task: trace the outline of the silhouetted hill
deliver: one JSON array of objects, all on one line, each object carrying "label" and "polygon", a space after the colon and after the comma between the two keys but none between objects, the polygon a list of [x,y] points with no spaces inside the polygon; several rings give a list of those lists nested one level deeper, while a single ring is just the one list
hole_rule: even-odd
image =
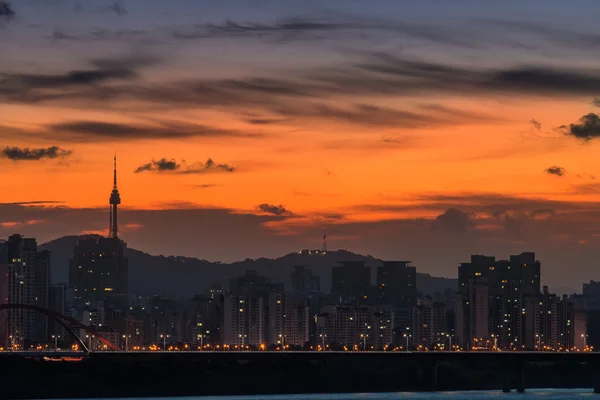
[{"label": "silhouetted hill", "polygon": [[[154,256],[141,251],[129,248],[126,254],[129,259],[130,291],[134,293],[168,293],[188,296],[208,289],[212,283],[224,283],[231,277],[242,275],[248,269],[257,270],[259,274],[271,276],[275,282],[283,282],[288,288],[291,284],[291,274],[294,265],[304,265],[313,269],[314,273],[321,277],[321,287],[323,291],[329,291],[331,284],[331,267],[335,266],[341,261],[365,261],[367,266],[378,267],[382,261],[371,256],[364,256],[343,250],[331,251],[324,255],[292,253],[276,259],[260,258],[255,260],[249,259],[229,264],[177,256]],[[51,279],[53,283],[68,282],[69,259],[78,240],[85,236],[66,236],[41,245],[41,248],[52,252]],[[423,294],[431,294],[449,289],[456,290],[456,279],[433,277],[428,274],[419,273],[417,277],[417,287]],[[372,281],[375,282],[376,269],[372,268]]]}]

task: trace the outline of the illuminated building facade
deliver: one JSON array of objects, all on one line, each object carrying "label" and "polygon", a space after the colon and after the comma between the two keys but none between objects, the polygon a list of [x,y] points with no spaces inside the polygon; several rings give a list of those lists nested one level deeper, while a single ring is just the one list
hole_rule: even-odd
[{"label": "illuminated building facade", "polygon": [[118,238],[89,237],[79,240],[74,250],[73,256],[70,261],[69,280],[74,292],[74,303],[76,307],[94,306],[99,302],[103,302],[107,306],[118,308],[128,308],[128,261],[125,256],[126,244]]}]

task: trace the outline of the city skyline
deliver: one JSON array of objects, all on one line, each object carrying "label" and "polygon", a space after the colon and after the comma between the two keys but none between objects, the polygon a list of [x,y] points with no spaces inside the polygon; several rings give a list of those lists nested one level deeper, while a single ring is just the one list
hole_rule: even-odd
[{"label": "city skyline", "polygon": [[106,195],[110,185],[109,169],[115,151],[119,158],[119,181],[123,202],[119,211],[120,235],[130,246],[153,254],[184,255],[219,262],[279,256],[306,248],[320,249],[323,226],[327,226],[329,249],[342,248],[384,259],[412,259],[422,272],[455,277],[457,264],[471,254],[509,255],[534,250],[544,265],[543,282],[559,292],[580,291],[581,283],[595,277],[600,216],[596,159],[598,130],[598,75],[589,51],[595,44],[593,11],[599,4],[584,1],[565,10],[559,2],[548,1],[543,8],[527,2],[505,6],[467,2],[378,2],[378,8],[352,2],[313,2],[301,6],[263,1],[227,1],[211,7],[200,2],[123,1],[94,0],[84,3],[22,1],[10,3],[15,15],[0,15],[0,54],[11,54],[0,70],[0,132],[7,190],[0,206],[0,234],[23,233],[44,242],[69,234],[108,233]]}]

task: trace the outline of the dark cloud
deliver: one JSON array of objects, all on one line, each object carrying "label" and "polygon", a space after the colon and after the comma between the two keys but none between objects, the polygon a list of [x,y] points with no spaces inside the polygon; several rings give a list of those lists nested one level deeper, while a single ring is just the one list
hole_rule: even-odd
[{"label": "dark cloud", "polygon": [[[340,13],[330,14],[325,18],[321,12],[321,18],[287,17],[270,24],[244,23],[228,20],[221,24],[196,25],[182,28],[173,31],[173,37],[182,40],[218,38],[242,38],[275,39],[279,44],[294,40],[322,40],[339,38],[357,40],[371,40],[384,32],[386,39],[398,37],[404,39],[415,40],[439,44],[473,48],[485,41],[470,32],[430,25],[394,21],[378,18],[369,18],[364,15],[340,15]],[[488,44],[491,37],[486,37]]]},{"label": "dark cloud", "polygon": [[[22,103],[59,102],[79,107],[106,106],[117,108],[123,106],[121,100],[131,100],[158,110],[210,107],[237,113],[256,111],[267,114],[268,118],[250,118],[248,122],[259,125],[281,120],[303,123],[310,118],[325,120],[332,119],[370,126],[402,127],[439,126],[495,121],[504,119],[438,105],[416,106],[410,109],[393,109],[374,104],[356,104],[346,107],[331,106],[328,101],[341,97],[356,98],[396,96],[428,96],[446,93],[454,95],[551,95],[596,95],[600,90],[600,73],[594,70],[533,66],[503,68],[474,68],[402,58],[386,53],[360,54],[361,59],[337,67],[312,69],[296,72],[290,77],[274,77],[252,76],[241,79],[196,79],[155,84],[137,81],[138,69],[157,61],[139,57],[124,61],[116,60],[92,61],[95,69],[76,71],[55,75],[23,75],[5,74],[0,90],[0,100]],[[187,125],[182,134],[172,127],[125,126],[104,122],[75,121],[59,127],[68,132],[90,131],[88,136],[118,138],[145,136],[150,137],[182,137],[198,135],[241,135],[197,125],[198,133],[192,133],[193,127]]]},{"label": "dark cloud", "polygon": [[280,205],[273,205],[264,203],[257,206],[257,210],[263,213],[269,214],[277,216],[291,216],[292,212],[286,209],[284,206]]},{"label": "dark cloud", "polygon": [[[128,80],[130,81],[138,77],[138,69],[154,65],[160,61],[156,58],[148,56],[140,56],[136,55],[115,59],[99,59],[88,61],[93,68],[67,71],[61,74],[28,74],[0,73],[0,97],[11,101],[29,103],[34,103],[42,101],[65,100],[75,97],[78,93],[82,93],[86,96],[93,96],[97,99],[114,96],[118,96],[123,94],[101,85],[110,82]],[[58,33],[59,36],[66,37],[66,34]]]},{"label": "dark cloud", "polygon": [[0,1],[0,18],[7,18],[7,19],[11,18],[16,14],[15,12],[12,8],[10,3],[6,1],[2,1],[1,3]]},{"label": "dark cloud", "polygon": [[207,189],[217,187],[223,186],[219,184],[198,184],[200,185],[195,185],[196,188],[201,189]]},{"label": "dark cloud", "polygon": [[567,46],[569,49],[578,48],[588,52],[590,48],[597,47],[600,42],[600,35],[587,33],[577,32],[571,30],[563,29],[538,23],[527,21],[502,21],[486,19],[482,21],[488,29],[490,24],[498,25],[504,28],[508,28],[512,31],[519,30],[536,35],[541,38],[546,40],[554,46],[559,45]]},{"label": "dark cloud", "polygon": [[541,123],[535,119],[531,119],[530,122],[533,127],[537,130],[540,131],[542,128]]},{"label": "dark cloud", "polygon": [[592,106],[593,105],[597,107],[600,107],[600,98],[594,98],[592,102]]},{"label": "dark cloud", "polygon": [[63,123],[51,125],[47,127],[51,132],[57,134],[57,138],[70,139],[80,141],[130,140],[143,139],[162,139],[196,137],[225,137],[229,136],[234,137],[258,137],[258,135],[250,133],[246,133],[230,130],[215,128],[203,125],[177,122],[161,121],[154,124],[128,124],[93,121],[72,121]]},{"label": "dark cloud", "polygon": [[170,172],[180,169],[181,165],[177,163],[174,159],[168,160],[164,158],[157,161],[153,160],[149,163],[140,166],[133,172],[136,173],[144,172],[148,171],[163,172],[167,171]]},{"label": "dark cloud", "polygon": [[552,166],[546,169],[545,170],[545,171],[547,174],[554,175],[561,177],[566,173],[566,169],[562,167],[558,166]]},{"label": "dark cloud", "polygon": [[28,161],[35,161],[45,159],[52,159],[63,158],[71,155],[73,151],[63,149],[57,146],[54,146],[46,148],[29,148],[9,147],[5,147],[2,151],[2,157],[12,160],[17,161],[23,160]]},{"label": "dark cloud", "polygon": [[289,119],[298,118],[304,119],[314,118],[326,121],[344,122],[353,125],[357,124],[369,126],[391,126],[403,128],[418,128],[436,126],[449,126],[476,122],[497,120],[493,117],[476,113],[472,113],[435,105],[424,106],[415,111],[406,111],[365,104],[356,104],[348,108],[343,108],[322,104],[303,104],[296,102],[273,107],[272,111]]},{"label": "dark cloud", "polygon": [[128,12],[124,4],[124,0],[114,0],[112,5],[106,7],[107,11],[111,11],[120,16],[122,16],[128,14]]},{"label": "dark cloud", "polygon": [[475,225],[468,214],[458,209],[454,208],[450,208],[442,214],[437,216],[434,222],[434,228],[442,228],[452,232],[457,232],[462,233],[466,232],[469,228]]},{"label": "dark cloud", "polygon": [[180,173],[187,174],[198,174],[220,172],[226,172],[230,173],[235,171],[235,168],[226,164],[216,164],[213,160],[209,158],[205,163],[201,163],[201,162],[189,165],[186,169]]},{"label": "dark cloud", "polygon": [[579,123],[573,123],[566,126],[562,126],[560,127],[566,134],[585,141],[588,141],[598,137],[600,137],[600,117],[594,113],[590,113],[585,115],[580,118]]},{"label": "dark cloud", "polygon": [[61,204],[65,203],[61,201],[49,200],[40,200],[36,201],[30,201],[16,202],[0,203],[0,206],[23,206],[42,205],[52,205]]},{"label": "dark cloud", "polygon": [[235,168],[226,164],[217,164],[210,158],[204,163],[200,162],[188,165],[185,161],[179,163],[174,159],[169,159],[163,158],[159,160],[152,160],[151,162],[141,165],[133,173],[150,172],[160,172],[180,174],[202,174],[224,172],[230,173],[235,171]]},{"label": "dark cloud", "polygon": [[245,120],[250,124],[257,125],[267,125],[276,124],[286,121],[282,119],[271,119],[251,118],[253,119],[249,119]]}]

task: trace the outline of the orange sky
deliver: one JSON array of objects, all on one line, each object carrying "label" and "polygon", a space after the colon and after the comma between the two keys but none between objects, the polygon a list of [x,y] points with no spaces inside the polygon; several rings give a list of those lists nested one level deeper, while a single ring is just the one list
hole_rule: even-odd
[{"label": "orange sky", "polygon": [[[411,258],[446,276],[440,258],[428,258],[429,240],[440,240],[442,253],[450,237],[466,236],[459,257],[466,260],[469,252],[537,251],[550,259],[558,241],[568,241],[568,254],[582,255],[580,246],[598,244],[600,215],[594,205],[600,198],[598,151],[600,134],[595,97],[600,91],[600,79],[589,47],[597,25],[585,7],[559,12],[559,2],[548,1],[543,13],[530,3],[500,7],[495,3],[450,7],[447,2],[432,11],[424,2],[384,3],[372,8],[352,3],[346,12],[278,4],[251,7],[240,0],[202,11],[187,0],[175,0],[168,15],[159,2],[131,3],[128,15],[114,15],[97,0],[77,15],[65,6],[22,6],[13,20],[0,21],[6,40],[0,41],[0,83],[0,133],[5,149],[2,158],[4,187],[1,203],[56,201],[41,208],[24,205],[6,211],[0,223],[6,232],[21,228],[46,239],[66,234],[104,230],[104,217],[62,225],[43,214],[58,206],[74,215],[81,209],[106,209],[111,185],[112,154],[118,154],[119,185],[131,242],[153,253],[156,245],[149,221],[141,211],[210,210],[227,213],[229,234],[237,229],[234,219],[256,214],[258,229],[270,238],[255,246],[256,254],[272,255],[303,244],[327,223],[339,245],[392,258]],[[243,258],[241,251],[231,255],[218,246],[165,247],[159,251],[217,259]],[[423,235],[412,235],[404,224],[427,222]],[[418,236],[423,242],[406,241],[401,250],[416,254],[398,254],[396,242]],[[156,171],[161,160],[174,161],[170,170]],[[512,15],[531,15],[532,21],[515,21]],[[555,278],[561,274],[558,261],[552,266]],[[577,30],[568,28],[565,21],[578,21]],[[446,237],[439,236],[438,224],[448,231]],[[44,152],[57,145],[58,155]],[[587,252],[581,263],[593,263]]]}]

